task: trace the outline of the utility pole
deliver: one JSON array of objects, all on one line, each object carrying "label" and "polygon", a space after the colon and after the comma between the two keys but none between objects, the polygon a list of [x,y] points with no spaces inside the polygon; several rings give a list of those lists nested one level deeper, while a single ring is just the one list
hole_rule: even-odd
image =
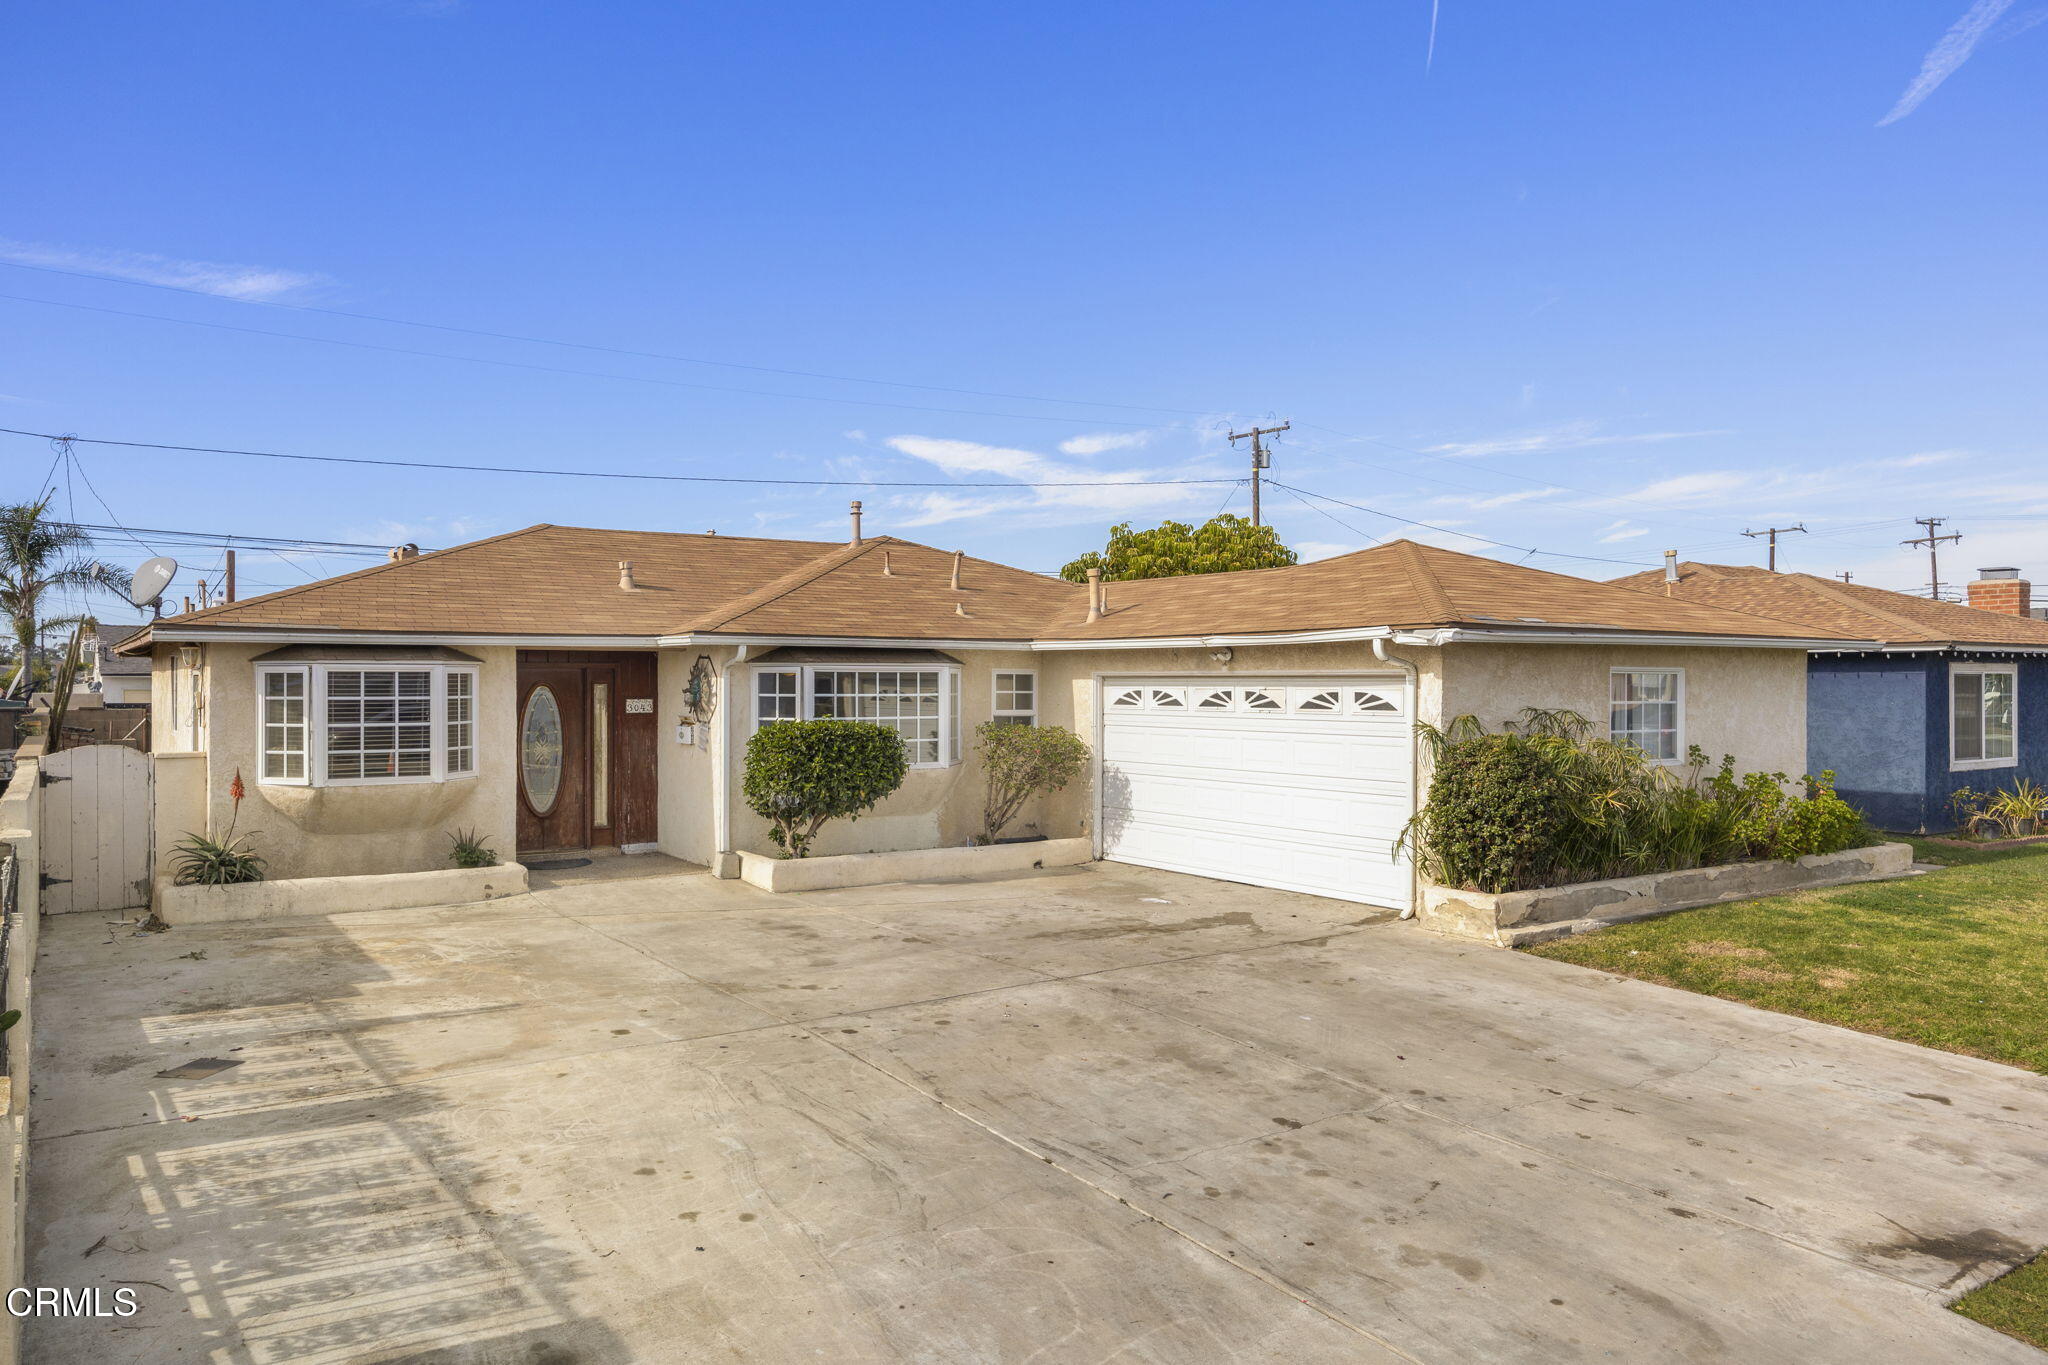
[{"label": "utility pole", "polygon": [[224,601],[231,604],[237,600],[237,573],[236,552],[234,548],[226,548],[224,552],[225,565],[224,594]]},{"label": "utility pole", "polygon": [[1961,533],[1937,534],[1937,528],[1946,522],[1945,518],[1922,517],[1913,519],[1917,524],[1923,526],[1927,532],[1925,536],[1901,542],[1902,546],[1911,547],[1925,546],[1928,550],[1930,563],[1930,599],[1940,600],[1941,586],[1938,567],[1938,545],[1945,542],[1951,543],[1960,541]]},{"label": "utility pole", "polygon": [[1272,427],[1253,427],[1245,432],[1231,432],[1228,438],[1233,445],[1239,440],[1249,438],[1252,444],[1251,503],[1252,510],[1251,521],[1254,527],[1261,525],[1261,471],[1270,466],[1270,455],[1263,446],[1262,439],[1264,435],[1285,432],[1291,429],[1291,421]]},{"label": "utility pole", "polygon": [[1852,571],[1842,571],[1837,575],[1839,579],[1845,583],[1852,581]]},{"label": "utility pole", "polygon": [[1742,533],[1748,537],[1768,537],[1769,545],[1769,554],[1768,563],[1770,572],[1776,573],[1777,536],[1794,532],[1805,533],[1806,529],[1802,523],[1787,528],[1770,527],[1762,531],[1746,530]]}]

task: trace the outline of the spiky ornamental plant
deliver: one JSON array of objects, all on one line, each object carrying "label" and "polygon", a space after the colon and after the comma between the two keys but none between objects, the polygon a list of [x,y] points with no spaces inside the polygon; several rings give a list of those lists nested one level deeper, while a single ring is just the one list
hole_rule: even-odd
[{"label": "spiky ornamental plant", "polygon": [[49,517],[52,494],[34,502],[0,505],[0,612],[7,616],[18,659],[4,695],[14,697],[32,690],[35,653],[43,632],[77,626],[83,618],[75,616],[45,617],[44,608],[48,598],[63,592],[127,596],[131,579],[124,570],[89,557],[91,537],[79,527]]}]

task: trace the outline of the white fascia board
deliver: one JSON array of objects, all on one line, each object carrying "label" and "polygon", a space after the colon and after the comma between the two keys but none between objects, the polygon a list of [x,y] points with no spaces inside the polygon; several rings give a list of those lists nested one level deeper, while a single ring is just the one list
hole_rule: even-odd
[{"label": "white fascia board", "polygon": [[1880,642],[1869,646],[1835,646],[1828,648],[1816,648],[1809,652],[1817,654],[1857,654],[1874,653],[1907,655],[1914,654],[1981,653],[2027,655],[2048,655],[2048,646],[1970,642],[1924,643],[1891,645]]},{"label": "white fascia board", "polygon": [[1758,649],[1792,649],[1809,652],[1825,647],[1852,650],[1877,648],[1880,642],[1869,642],[1769,636],[1733,636],[1566,629],[1544,632],[1458,627],[1430,632],[1429,644],[1496,643],[1653,645]]},{"label": "white fascia board", "polygon": [[206,643],[210,642],[344,644],[429,644],[433,645],[510,646],[530,648],[655,649],[657,636],[521,635],[317,630],[283,627],[253,627],[159,626],[151,628],[152,643]]},{"label": "white fascia board", "polygon": [[653,643],[663,648],[709,645],[746,645],[764,647],[826,647],[892,649],[990,650],[1019,651],[1034,648],[1032,642],[1023,639],[1001,640],[971,640],[863,637],[725,634],[713,632],[693,632],[659,637]]},{"label": "white fascia board", "polygon": [[1400,639],[1410,643],[1423,643],[1419,640],[1409,640],[1390,626],[1301,632],[1163,637],[1131,637],[1085,640],[1042,640],[1032,642],[1029,647],[1037,651],[1115,650],[1231,647],[1244,646],[1356,642],[1382,638]]}]

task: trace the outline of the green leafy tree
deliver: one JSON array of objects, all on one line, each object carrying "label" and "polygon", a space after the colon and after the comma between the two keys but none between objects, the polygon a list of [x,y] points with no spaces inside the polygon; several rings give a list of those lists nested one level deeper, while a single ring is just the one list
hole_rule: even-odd
[{"label": "green leafy tree", "polygon": [[1282,543],[1271,526],[1254,526],[1247,518],[1234,514],[1220,514],[1198,528],[1170,520],[1153,529],[1135,531],[1129,523],[1113,525],[1105,551],[1086,553],[1064,566],[1060,575],[1071,582],[1084,582],[1089,568],[1101,568],[1104,580],[1122,581],[1291,566],[1298,562],[1296,553]]},{"label": "green leafy tree", "polygon": [[908,769],[903,741],[894,729],[862,721],[823,719],[806,721],[779,721],[763,726],[748,742],[743,777],[743,792],[750,808],[771,823],[770,838],[785,857],[803,858],[819,829],[831,818],[855,818],[898,789]]},{"label": "green leafy tree", "polygon": [[1063,789],[1087,767],[1091,751],[1077,735],[1062,727],[1021,725],[992,720],[978,726],[976,752],[984,767],[987,782],[982,843],[993,844],[1031,795]]},{"label": "green leafy tree", "polygon": [[15,666],[6,691],[10,698],[27,690],[32,680],[38,641],[46,632],[74,627],[84,618],[73,616],[47,618],[42,614],[47,598],[65,592],[127,596],[131,584],[127,572],[89,557],[90,536],[76,526],[49,518],[50,494],[34,502],[0,505],[0,612],[7,616],[13,640]]}]

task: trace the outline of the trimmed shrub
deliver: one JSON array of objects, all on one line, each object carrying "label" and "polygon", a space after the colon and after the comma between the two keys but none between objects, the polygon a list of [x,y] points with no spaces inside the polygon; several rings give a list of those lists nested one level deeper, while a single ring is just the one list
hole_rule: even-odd
[{"label": "trimmed shrub", "polygon": [[901,786],[908,767],[903,743],[895,730],[859,720],[773,721],[756,732],[747,745],[742,790],[751,810],[771,822],[770,837],[784,857],[804,858],[818,830],[830,819],[857,817]]},{"label": "trimmed shrub", "polygon": [[1429,797],[1401,836],[1424,873],[1437,883],[1493,893],[1762,859],[1789,859],[1851,847],[1870,841],[1863,817],[1835,793],[1833,772],[1802,779],[1805,795],[1791,794],[1784,773],[1750,773],[1737,778],[1731,757],[1706,776],[1707,755],[1694,746],[1682,768],[1655,764],[1633,746],[1589,737],[1590,723],[1572,713],[1529,710],[1504,732],[1488,734],[1473,717],[1461,716],[1443,731],[1420,727],[1436,766]]},{"label": "trimmed shrub", "polygon": [[1063,789],[1086,768],[1091,754],[1086,744],[1070,730],[1055,726],[1030,726],[991,721],[978,725],[976,752],[986,771],[987,791],[984,807],[984,828],[979,842],[993,844],[1032,794]]}]

